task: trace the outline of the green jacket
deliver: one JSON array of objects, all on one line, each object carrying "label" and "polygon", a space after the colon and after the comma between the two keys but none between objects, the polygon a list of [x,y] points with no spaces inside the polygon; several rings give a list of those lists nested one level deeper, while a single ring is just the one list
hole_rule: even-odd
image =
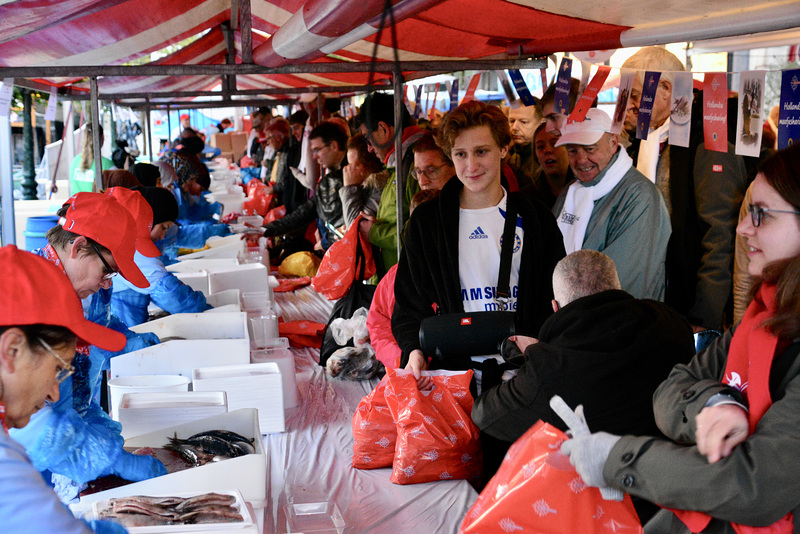
[{"label": "green jacket", "polygon": [[[393,167],[388,169],[390,176],[382,192],[375,221],[369,233],[369,239],[372,244],[380,248],[385,269],[387,270],[397,263],[398,259],[397,240],[396,182],[396,171]],[[403,202],[403,220],[408,220],[410,202],[413,197],[420,189],[418,182],[410,175],[406,180]]]}]

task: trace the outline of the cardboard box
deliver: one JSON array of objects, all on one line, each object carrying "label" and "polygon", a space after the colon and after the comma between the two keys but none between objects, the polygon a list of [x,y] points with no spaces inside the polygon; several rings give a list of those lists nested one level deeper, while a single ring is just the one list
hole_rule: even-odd
[{"label": "cardboard box", "polygon": [[231,139],[230,134],[217,133],[210,136],[209,144],[214,147],[220,149],[223,153],[232,151]]},{"label": "cardboard box", "polygon": [[254,438],[256,453],[212,463],[82,497],[80,503],[81,507],[107,498],[137,495],[165,495],[187,491],[208,492],[235,489],[239,490],[246,501],[251,502],[256,507],[262,505],[266,499],[268,458],[264,447],[256,409],[243,409],[190,422],[149,433],[126,440],[124,446],[133,448],[148,447],[162,447],[167,441],[166,437],[177,433],[178,438],[186,438],[199,432],[210,430],[226,430],[235,432],[249,438]]},{"label": "cardboard box", "polygon": [[241,159],[241,155],[237,158],[234,152],[230,151],[222,151],[219,157],[220,157],[224,158],[233,163],[237,163],[238,165],[238,161]]},{"label": "cardboard box", "polygon": [[245,132],[232,132],[229,136],[231,147],[231,151],[237,153],[239,152],[246,153],[247,149],[247,142],[249,137],[249,133]]}]

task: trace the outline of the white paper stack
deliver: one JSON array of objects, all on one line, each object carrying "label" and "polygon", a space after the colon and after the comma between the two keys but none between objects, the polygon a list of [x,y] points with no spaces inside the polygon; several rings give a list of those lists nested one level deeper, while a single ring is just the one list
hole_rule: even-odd
[{"label": "white paper stack", "polygon": [[209,391],[198,392],[194,391],[184,392],[136,393],[123,394],[119,409],[118,419],[122,426],[122,435],[125,439],[143,434],[227,412],[227,405],[226,394],[220,391],[213,392]]},{"label": "white paper stack", "polygon": [[227,395],[228,407],[231,411],[243,408],[258,408],[259,425],[263,434],[281,432],[285,431],[285,422],[282,379],[278,365],[272,362],[254,364],[208,367],[195,369],[193,373],[193,386],[195,391],[225,391]]}]

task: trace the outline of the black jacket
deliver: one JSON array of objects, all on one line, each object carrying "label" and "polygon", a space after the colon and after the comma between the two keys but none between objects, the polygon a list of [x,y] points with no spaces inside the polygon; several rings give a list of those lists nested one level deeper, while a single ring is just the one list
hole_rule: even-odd
[{"label": "black jacket", "polygon": [[572,409],[583,403],[588,426],[592,432],[605,431],[615,434],[660,435],[654,419],[652,404],[653,393],[662,381],[666,379],[675,364],[688,362],[694,355],[693,333],[690,324],[667,305],[653,300],[639,300],[620,290],[610,290],[575,300],[550,317],[542,327],[538,337],[539,342],[526,349],[524,363],[514,378],[485,392],[474,402],[472,418],[480,429],[499,439],[510,442],[515,441],[540,419],[566,431],[567,427],[548,405],[551,397],[558,393]]},{"label": "black jacket", "polygon": [[[423,318],[434,315],[433,306],[435,302],[440,313],[460,313],[464,311],[459,276],[458,228],[459,224],[459,195],[464,185],[457,179],[451,179],[443,188],[439,197],[419,205],[407,224],[405,243],[400,257],[395,284],[396,305],[392,317],[392,331],[402,351],[401,365],[406,365],[410,351],[420,348],[419,337],[420,322]],[[551,301],[553,297],[551,278],[556,263],[565,256],[563,239],[552,213],[541,203],[520,192],[508,193],[517,203],[517,211],[523,222],[524,238],[521,262],[516,317],[518,332],[535,335],[543,323],[552,313]]]}]

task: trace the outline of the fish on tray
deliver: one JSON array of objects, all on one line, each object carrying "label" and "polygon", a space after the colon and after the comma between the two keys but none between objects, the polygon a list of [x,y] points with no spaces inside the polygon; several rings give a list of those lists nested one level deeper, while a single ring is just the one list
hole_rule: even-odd
[{"label": "fish on tray", "polygon": [[134,496],[109,499],[108,503],[97,512],[101,519],[112,519],[127,527],[166,525],[220,523],[240,522],[244,520],[238,509],[234,505],[237,499],[232,495],[207,493],[190,497],[168,497]]},{"label": "fish on tray", "polygon": [[249,439],[231,431],[217,430],[211,430],[195,434],[185,439],[178,439],[176,433],[164,447],[175,452],[195,466],[200,466],[210,462],[214,462],[255,453],[254,439]]}]

